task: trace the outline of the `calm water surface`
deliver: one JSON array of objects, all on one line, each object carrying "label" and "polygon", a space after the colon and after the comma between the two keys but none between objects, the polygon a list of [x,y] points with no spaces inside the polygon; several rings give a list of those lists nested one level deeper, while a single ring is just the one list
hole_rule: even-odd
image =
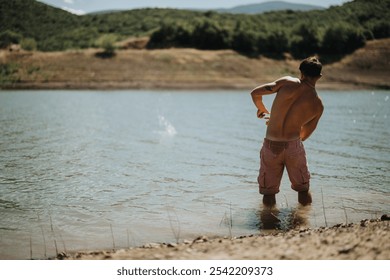
[{"label": "calm water surface", "polygon": [[[55,255],[57,251],[108,249],[135,246],[150,242],[175,242],[193,238],[199,235],[224,236],[258,233],[268,228],[286,229],[295,224],[305,224],[312,227],[359,221],[366,218],[375,218],[390,211],[390,122],[390,91],[320,91],[326,109],[317,130],[305,144],[312,176],[311,185],[314,200],[312,207],[300,208],[297,203],[297,194],[291,190],[286,173],[277,200],[277,208],[270,213],[261,206],[256,180],[259,166],[259,151],[266,128],[264,121],[258,120],[248,92],[236,91],[0,91],[0,259],[15,259],[43,258]],[[265,102],[270,106],[274,97],[267,96]]]}]

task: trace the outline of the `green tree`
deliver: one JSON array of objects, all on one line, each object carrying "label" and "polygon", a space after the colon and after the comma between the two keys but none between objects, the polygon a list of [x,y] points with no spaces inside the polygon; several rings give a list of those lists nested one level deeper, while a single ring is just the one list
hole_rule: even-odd
[{"label": "green tree", "polygon": [[191,42],[192,34],[189,28],[182,25],[178,25],[174,23],[167,23],[157,30],[158,31],[153,32],[148,43],[148,48],[160,48],[181,47],[191,47]]},{"label": "green tree", "polygon": [[271,52],[271,47],[268,40],[267,34],[263,33],[259,33],[257,36],[257,49],[258,53],[262,54],[266,54]]},{"label": "green tree", "polygon": [[328,54],[344,54],[349,53],[365,45],[365,38],[362,31],[355,28],[351,26],[343,24],[338,24],[333,26],[332,26],[327,29],[324,35],[322,46],[322,52]]},{"label": "green tree", "polygon": [[371,30],[375,39],[387,38],[390,37],[390,22],[386,19],[384,20],[380,20],[376,21],[372,24],[371,25]]},{"label": "green tree", "polygon": [[117,38],[115,35],[111,34],[106,34],[102,36],[97,40],[96,45],[102,48],[103,48],[103,52],[98,53],[98,56],[104,57],[106,58],[110,57],[115,56],[115,48],[114,44],[115,44]]},{"label": "green tree", "polygon": [[267,37],[268,49],[268,53],[272,53],[278,55],[280,55],[289,50],[289,42],[288,38],[286,34],[283,30],[277,30],[275,31],[270,33]]},{"label": "green tree", "polygon": [[257,35],[254,31],[248,30],[250,31],[242,30],[236,30],[232,40],[232,48],[238,52],[250,55],[257,53]]},{"label": "green tree", "polygon": [[317,28],[311,23],[301,23],[293,34],[295,34],[291,42],[291,47],[290,45],[291,52],[295,57],[299,58],[306,57],[318,53],[320,46],[320,41],[317,34]]},{"label": "green tree", "polygon": [[37,44],[35,40],[36,39],[30,38],[23,38],[21,41],[21,45],[22,49],[29,51],[32,51],[37,49]]},{"label": "green tree", "polygon": [[173,46],[174,42],[175,31],[172,25],[165,24],[162,26],[157,30],[151,34],[150,39],[147,46],[149,48],[168,48]]},{"label": "green tree", "polygon": [[12,44],[19,44],[19,43],[22,38],[23,37],[19,34],[15,32],[9,30],[3,31],[5,32],[0,33],[0,48],[6,48]]},{"label": "green tree", "polygon": [[232,34],[227,29],[220,26],[217,22],[209,20],[205,20],[197,24],[192,34],[192,42],[193,46],[199,49],[208,49],[212,50],[221,49],[226,49],[231,48],[231,40]]}]

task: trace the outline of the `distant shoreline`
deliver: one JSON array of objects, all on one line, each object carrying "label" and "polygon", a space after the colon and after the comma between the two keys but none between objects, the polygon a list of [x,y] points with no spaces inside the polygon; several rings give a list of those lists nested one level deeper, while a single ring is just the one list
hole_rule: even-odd
[{"label": "distant shoreline", "polygon": [[[244,90],[251,91],[254,85],[245,85],[243,84],[231,85],[212,83],[201,83],[201,82],[194,84],[175,84],[163,83],[155,84],[139,83],[109,83],[79,84],[65,83],[67,82],[57,83],[54,82],[50,83],[20,83],[2,87],[1,90]],[[344,90],[348,91],[353,90],[376,90],[380,89],[371,86],[341,83],[319,83],[317,85],[317,90]]]}]

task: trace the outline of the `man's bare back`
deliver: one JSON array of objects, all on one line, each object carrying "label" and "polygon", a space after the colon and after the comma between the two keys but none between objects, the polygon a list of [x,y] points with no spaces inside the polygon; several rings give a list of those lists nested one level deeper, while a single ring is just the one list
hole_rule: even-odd
[{"label": "man's bare back", "polygon": [[267,139],[275,141],[287,141],[299,139],[306,140],[314,130],[321,116],[323,109],[322,101],[318,96],[316,91],[310,81],[289,77],[284,77],[276,81],[259,87],[252,91],[252,97],[256,105],[260,112],[259,117],[262,117],[261,113],[268,113],[262,102],[262,95],[277,92],[275,99],[272,106],[271,113],[266,134]]}]

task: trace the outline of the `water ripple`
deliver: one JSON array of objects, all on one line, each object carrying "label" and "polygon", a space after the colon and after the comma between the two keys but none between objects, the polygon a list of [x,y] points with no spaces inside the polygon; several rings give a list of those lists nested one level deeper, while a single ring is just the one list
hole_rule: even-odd
[{"label": "water ripple", "polygon": [[[226,235],[227,229],[221,221],[230,211],[233,219],[233,234],[257,233],[264,228],[257,183],[259,152],[266,126],[255,117],[255,111],[248,94],[240,92],[210,92],[206,94],[182,91],[178,92],[122,91],[118,92],[72,91],[32,91],[0,91],[0,152],[0,222],[1,248],[13,248],[0,256],[27,258],[25,240],[32,238],[35,252],[43,249],[42,230],[49,240],[52,225],[57,236],[61,235],[67,246],[76,249],[91,249],[107,242],[111,226],[119,236],[131,232],[135,244],[172,240],[172,232],[168,223],[174,218],[181,226],[183,238],[197,234]],[[389,92],[368,93],[358,92],[321,92],[326,109],[317,129],[305,145],[312,177],[311,186],[315,200],[306,222],[319,226],[324,225],[321,198],[325,204],[328,223],[344,222],[345,210],[350,221],[373,217],[377,213],[389,211],[390,175],[389,121],[381,116],[390,115],[389,103],[384,101]],[[278,197],[278,219],[285,221],[279,226],[287,228],[295,211],[296,195],[292,190],[285,174]],[[270,107],[273,96],[266,96],[263,101]],[[117,242],[127,243],[118,237]]]}]

